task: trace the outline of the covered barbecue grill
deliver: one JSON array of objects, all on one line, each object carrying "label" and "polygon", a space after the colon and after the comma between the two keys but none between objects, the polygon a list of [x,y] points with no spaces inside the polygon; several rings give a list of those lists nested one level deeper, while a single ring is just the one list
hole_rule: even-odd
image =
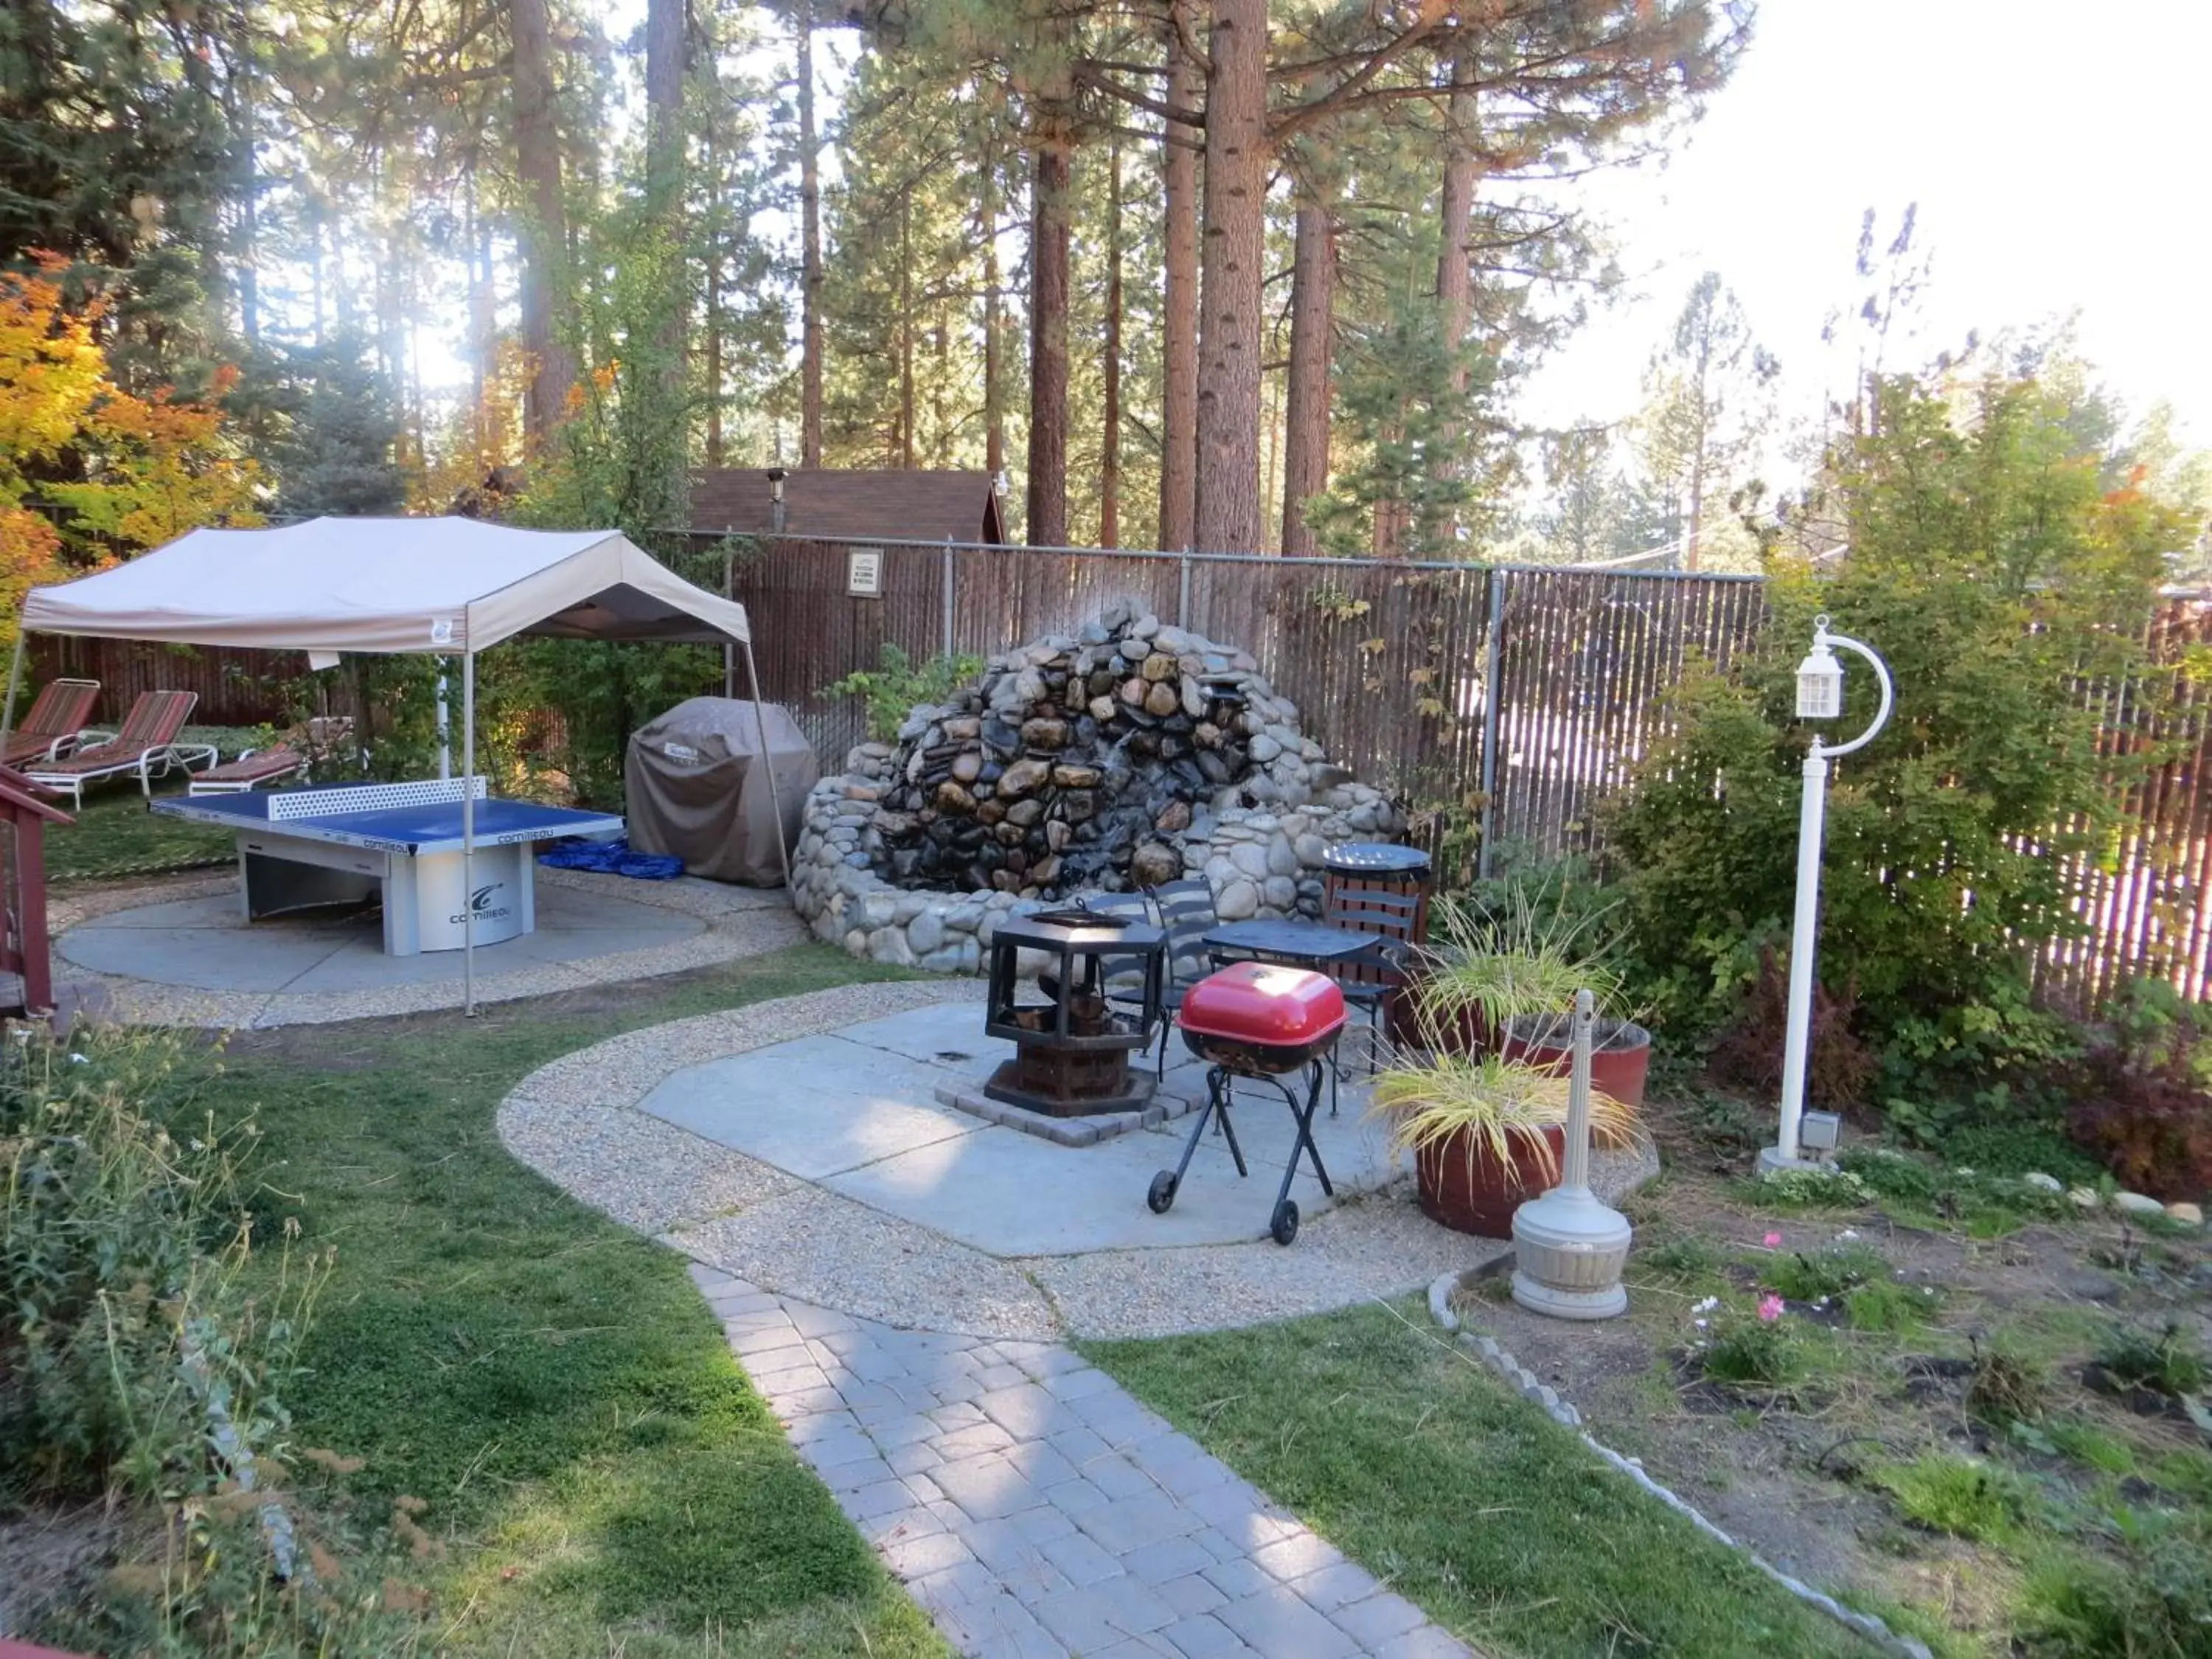
[{"label": "covered barbecue grill", "polygon": [[[1176,1168],[1157,1173],[1147,1194],[1148,1206],[1157,1214],[1170,1208],[1207,1123],[1217,1117],[1241,1178],[1249,1173],[1229,1115],[1233,1083],[1238,1078],[1263,1081],[1279,1091],[1295,1116],[1297,1133],[1267,1229],[1278,1244],[1291,1244],[1299,1228],[1298,1209],[1288,1194],[1303,1157],[1309,1157],[1324,1194],[1334,1193],[1312,1136],[1312,1122],[1320,1101],[1327,1057],[1346,1021],[1346,1004],[1338,985],[1328,976],[1308,969],[1249,961],[1219,969],[1188,990],[1176,1020],[1188,1049],[1208,1063],[1207,1095]],[[1285,1078],[1304,1072],[1306,1084],[1303,1103]]]},{"label": "covered barbecue grill", "polygon": [[787,709],[718,697],[698,697],[683,702],[635,732],[629,741],[625,772],[629,839],[633,850],[680,857],[689,875],[758,886],[776,886],[783,881],[777,815],[781,812],[781,845],[796,841],[806,798],[820,775],[812,748]]}]

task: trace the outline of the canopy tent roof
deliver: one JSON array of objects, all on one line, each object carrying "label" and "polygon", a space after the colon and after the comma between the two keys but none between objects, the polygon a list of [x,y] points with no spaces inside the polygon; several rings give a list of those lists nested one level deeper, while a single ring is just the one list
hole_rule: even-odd
[{"label": "canopy tent roof", "polygon": [[325,518],[271,529],[200,529],[111,569],[29,592],[21,618],[26,631],[206,645],[327,652],[471,653],[521,634],[605,641],[750,641],[744,607],[688,583],[614,531],[536,532],[444,516],[441,518]]}]

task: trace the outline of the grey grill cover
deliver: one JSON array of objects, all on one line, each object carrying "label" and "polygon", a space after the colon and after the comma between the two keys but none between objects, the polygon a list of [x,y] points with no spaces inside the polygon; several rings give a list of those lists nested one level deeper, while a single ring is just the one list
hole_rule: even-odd
[{"label": "grey grill cover", "polygon": [[758,886],[778,886],[783,880],[769,781],[769,766],[772,769],[787,842],[796,844],[805,797],[820,777],[813,750],[787,709],[777,705],[763,706],[769,755],[763,765],[760,728],[750,702],[702,696],[685,702],[632,733],[626,757],[627,813],[629,844],[639,851],[680,856],[690,875]]}]

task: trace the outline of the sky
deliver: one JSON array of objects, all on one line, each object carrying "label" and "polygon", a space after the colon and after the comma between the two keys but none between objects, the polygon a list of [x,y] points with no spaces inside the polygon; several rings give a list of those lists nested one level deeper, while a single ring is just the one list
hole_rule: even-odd
[{"label": "sky", "polygon": [[2169,400],[2188,442],[2212,446],[2212,160],[2203,76],[2212,56],[2212,8],[2187,0],[1761,0],[1753,40],[1735,75],[1664,165],[1599,174],[1572,187],[1572,197],[1607,221],[1629,282],[1625,298],[1599,315],[1523,386],[1522,414],[1538,425],[1624,418],[1638,405],[1639,374],[1699,272],[1716,270],[1741,298],[1755,336],[1782,360],[1784,415],[1814,417],[1826,392],[1848,384],[1852,358],[1821,346],[1823,321],[1866,293],[1852,266],[1863,211],[1874,207],[1884,246],[1908,204],[1918,203],[1917,245],[1934,259],[1912,341],[1891,349],[1890,366],[1913,367],[1978,328],[1984,336],[2078,313],[2077,345],[2132,413]]}]

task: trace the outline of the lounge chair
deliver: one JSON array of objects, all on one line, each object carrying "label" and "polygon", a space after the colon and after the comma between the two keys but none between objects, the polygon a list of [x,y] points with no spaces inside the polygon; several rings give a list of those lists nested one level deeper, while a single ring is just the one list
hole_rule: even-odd
[{"label": "lounge chair", "polygon": [[152,780],[176,767],[189,772],[196,761],[203,769],[216,763],[218,751],[211,745],[180,744],[177,738],[198,700],[197,692],[155,691],[140,695],[118,732],[82,732],[81,746],[67,758],[27,767],[24,774],[45,788],[70,795],[75,806],[81,809],[84,786],[107,778],[136,772],[143,793],[150,798]]},{"label": "lounge chair", "polygon": [[0,764],[20,769],[36,762],[57,760],[78,744],[81,731],[88,722],[100,688],[99,681],[76,678],[58,678],[46,683],[18,726],[9,734]]},{"label": "lounge chair", "polygon": [[187,793],[193,796],[247,792],[289,776],[306,774],[309,757],[286,742],[280,742],[262,749],[244,750],[232,762],[215,765],[190,777]]}]

